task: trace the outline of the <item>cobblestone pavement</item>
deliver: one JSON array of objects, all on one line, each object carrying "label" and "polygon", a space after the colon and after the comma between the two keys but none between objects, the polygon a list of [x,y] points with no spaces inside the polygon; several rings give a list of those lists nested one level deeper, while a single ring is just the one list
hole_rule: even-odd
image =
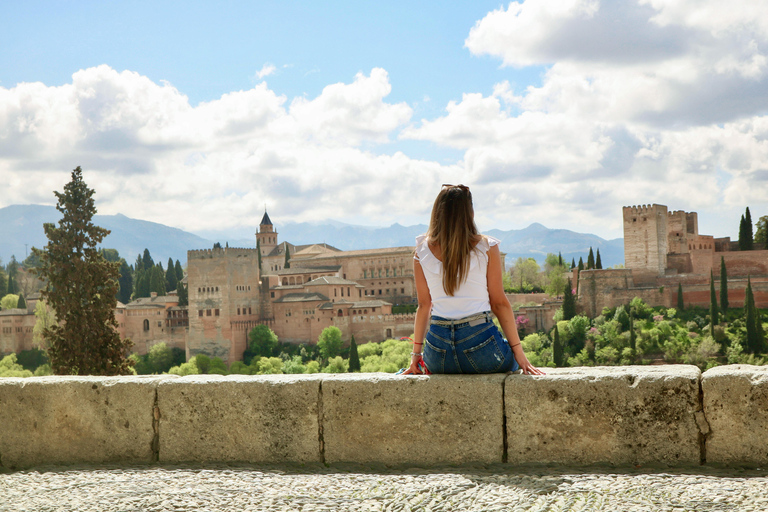
[{"label": "cobblestone pavement", "polygon": [[0,473],[0,511],[232,511],[255,510],[278,511],[491,511],[495,510],[528,511],[755,511],[768,511],[768,472],[764,470],[720,470],[704,467],[683,470],[586,468],[568,469],[551,467],[521,468],[503,465],[473,466],[433,469],[399,469],[356,466],[206,466],[85,467],[49,467],[23,471]]}]

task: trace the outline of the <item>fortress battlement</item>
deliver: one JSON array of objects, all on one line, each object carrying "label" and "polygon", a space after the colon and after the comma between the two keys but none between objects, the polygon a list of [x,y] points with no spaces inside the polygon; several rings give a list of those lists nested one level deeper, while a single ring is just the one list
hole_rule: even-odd
[{"label": "fortress battlement", "polygon": [[623,212],[625,218],[630,215],[640,215],[654,213],[660,211],[666,211],[666,207],[663,205],[653,204],[651,205],[647,204],[645,205],[639,205],[627,206],[623,207]]},{"label": "fortress battlement", "polygon": [[187,253],[188,260],[193,259],[219,258],[224,257],[253,256],[257,253],[255,248],[241,248],[225,247],[223,248],[218,248],[194,250],[189,250]]}]

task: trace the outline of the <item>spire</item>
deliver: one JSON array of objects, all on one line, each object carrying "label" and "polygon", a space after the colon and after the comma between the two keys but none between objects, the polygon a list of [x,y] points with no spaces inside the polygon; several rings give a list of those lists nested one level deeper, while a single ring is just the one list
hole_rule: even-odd
[{"label": "spire", "polygon": [[260,225],[267,225],[272,226],[273,224],[270,219],[267,213],[266,209],[263,217],[260,223]]}]

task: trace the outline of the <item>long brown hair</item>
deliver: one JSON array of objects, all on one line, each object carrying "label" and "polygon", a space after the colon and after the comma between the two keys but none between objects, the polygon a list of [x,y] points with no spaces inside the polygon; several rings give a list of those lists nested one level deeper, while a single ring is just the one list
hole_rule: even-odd
[{"label": "long brown hair", "polygon": [[444,185],[434,203],[427,235],[429,242],[439,244],[442,253],[443,273],[442,281],[445,293],[452,297],[455,292],[466,279],[470,268],[470,257],[477,240],[478,231],[474,221],[474,216],[471,193],[468,187],[461,185]]}]

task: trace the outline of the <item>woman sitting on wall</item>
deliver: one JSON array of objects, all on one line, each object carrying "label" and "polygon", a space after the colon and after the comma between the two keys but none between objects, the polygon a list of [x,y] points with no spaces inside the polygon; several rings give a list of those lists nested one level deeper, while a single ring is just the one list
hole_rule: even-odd
[{"label": "woman sitting on wall", "polygon": [[[475,224],[471,193],[465,185],[444,185],[435,200],[427,234],[417,237],[414,259],[414,271],[418,301],[414,332],[414,344],[410,366],[403,374],[420,374],[424,364],[430,373],[492,373],[522,370],[524,374],[543,375],[542,371],[530,364],[523,351],[516,327],[513,310],[503,291],[501,260],[497,239],[479,234]],[[492,321],[494,314],[507,337],[506,340]]]}]

